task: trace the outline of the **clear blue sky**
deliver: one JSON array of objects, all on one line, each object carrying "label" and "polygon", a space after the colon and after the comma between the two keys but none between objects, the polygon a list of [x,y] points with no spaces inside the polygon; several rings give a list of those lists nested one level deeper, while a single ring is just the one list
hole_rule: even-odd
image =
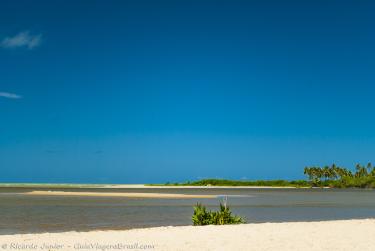
[{"label": "clear blue sky", "polygon": [[147,1],[27,1],[9,0],[0,2],[0,182],[50,182],[137,183],[179,181],[210,177],[238,179],[303,178],[302,170],[305,165],[322,165],[334,162],[350,168],[357,162],[375,161],[374,101],[375,97],[375,1],[275,1],[209,1],[205,0]]}]

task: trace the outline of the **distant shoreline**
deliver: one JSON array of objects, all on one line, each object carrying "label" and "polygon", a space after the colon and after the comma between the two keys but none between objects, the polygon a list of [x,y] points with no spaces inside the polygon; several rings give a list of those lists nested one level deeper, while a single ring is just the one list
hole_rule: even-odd
[{"label": "distant shoreline", "polygon": [[343,167],[340,167],[334,164],[330,166],[318,167],[316,166],[304,168],[304,174],[308,176],[308,180],[287,180],[283,179],[263,180],[234,180],[218,178],[208,178],[183,182],[170,182],[155,184],[95,184],[43,183],[0,183],[0,187],[11,188],[86,188],[110,188],[114,189],[151,188],[201,188],[244,188],[267,189],[316,188],[348,188],[371,189],[375,188],[375,167],[369,162],[366,167],[357,163],[355,172]]},{"label": "distant shoreline", "polygon": [[[222,186],[218,185],[204,186],[198,186],[178,185],[151,185],[145,184],[143,185],[111,185],[104,188],[157,188],[163,188],[169,189],[167,188],[176,189],[195,189],[193,188],[202,189],[216,189],[220,188],[231,189],[238,189],[248,188],[259,189],[263,188],[268,189],[293,189],[300,188],[300,187],[286,186]],[[311,188],[309,187],[301,187],[302,188]]]},{"label": "distant shoreline", "polygon": [[206,186],[190,185],[192,186],[186,185],[163,185],[141,184],[70,184],[66,183],[62,184],[44,183],[0,183],[0,188],[62,188],[60,189],[67,188],[72,188],[77,189],[81,188],[90,189],[98,189],[96,188],[104,189],[102,188],[109,189],[143,189],[164,188],[169,189],[167,188],[176,189],[195,189],[193,188],[202,189],[215,189],[219,188],[238,189],[248,188],[259,189],[296,189],[300,188],[305,189],[312,188],[310,187],[306,187],[284,186],[226,186],[216,185]]}]

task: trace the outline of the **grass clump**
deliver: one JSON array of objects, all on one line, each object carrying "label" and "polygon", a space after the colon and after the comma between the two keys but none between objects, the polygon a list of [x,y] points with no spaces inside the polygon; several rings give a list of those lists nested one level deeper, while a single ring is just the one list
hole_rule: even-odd
[{"label": "grass clump", "polygon": [[194,208],[194,213],[192,217],[193,224],[194,226],[209,225],[217,225],[234,224],[238,224],[245,223],[245,221],[242,217],[234,215],[232,215],[232,213],[226,203],[220,203],[220,206],[219,211],[208,211],[205,206],[204,207],[201,203],[197,203],[197,204]]}]

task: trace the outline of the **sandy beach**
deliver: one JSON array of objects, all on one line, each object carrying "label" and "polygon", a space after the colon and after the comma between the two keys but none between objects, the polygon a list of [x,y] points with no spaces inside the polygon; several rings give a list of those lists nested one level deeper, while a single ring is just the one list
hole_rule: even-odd
[{"label": "sandy beach", "polygon": [[191,194],[179,194],[157,193],[138,193],[130,192],[132,193],[114,192],[78,192],[56,191],[33,191],[31,192],[21,193],[23,194],[33,196],[74,196],[97,197],[116,197],[139,198],[166,198],[177,199],[200,198],[215,198],[218,196],[214,195]]},{"label": "sandy beach", "polygon": [[155,228],[114,231],[75,232],[30,234],[0,235],[0,245],[3,250],[78,250],[161,250],[165,251],[184,250],[274,250],[282,251],[287,250],[341,250],[362,250],[375,250],[375,219],[349,220],[314,222],[270,223],[216,226],[203,226],[161,227]]}]

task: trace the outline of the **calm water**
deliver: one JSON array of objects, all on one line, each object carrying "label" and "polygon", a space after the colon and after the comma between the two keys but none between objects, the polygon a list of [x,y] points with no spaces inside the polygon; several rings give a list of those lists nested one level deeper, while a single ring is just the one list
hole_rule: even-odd
[{"label": "calm water", "polygon": [[[72,197],[50,196],[30,196],[15,194],[16,193],[32,190],[23,188],[0,188],[0,234],[15,233],[75,231],[85,231],[97,229],[124,229],[154,226],[191,225],[192,206],[198,202],[201,202],[213,209],[217,208],[220,199],[145,199],[104,197]],[[200,189],[177,189],[166,189],[54,189],[62,191],[139,192],[155,192],[228,195],[228,202],[234,212],[246,218],[247,222],[313,221],[321,220],[344,219],[375,218],[375,190],[370,190],[296,189],[224,189],[220,188]]]}]

